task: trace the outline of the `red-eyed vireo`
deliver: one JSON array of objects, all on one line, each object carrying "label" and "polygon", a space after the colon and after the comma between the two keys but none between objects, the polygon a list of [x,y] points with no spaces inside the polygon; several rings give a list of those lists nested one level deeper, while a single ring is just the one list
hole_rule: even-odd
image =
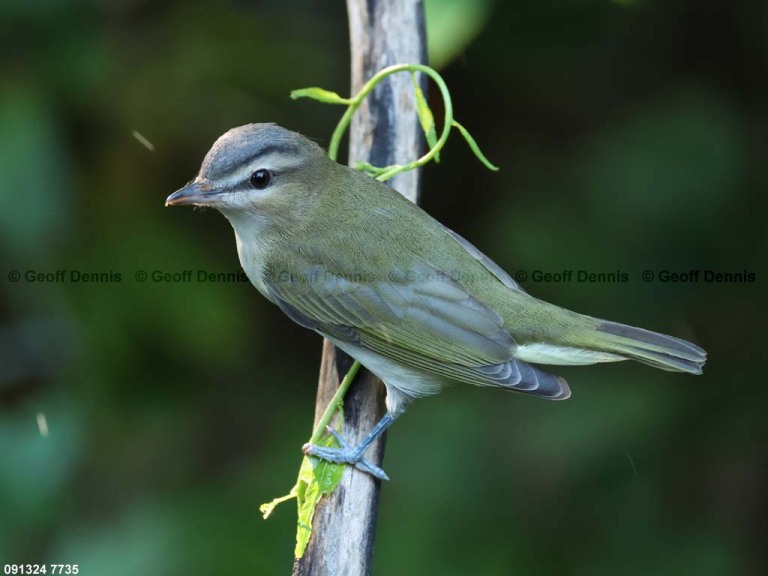
[{"label": "red-eyed vireo", "polygon": [[503,270],[479,250],[385,184],[329,159],[318,144],[274,124],[252,124],[232,129],[218,139],[205,158],[197,178],[167,198],[166,205],[196,205],[216,208],[228,218],[234,229],[240,262],[253,285],[294,321],[321,334],[364,365],[387,385],[387,414],[359,446],[334,449],[307,445],[304,452],[332,461],[349,463],[384,479],[384,472],[363,458],[365,450],[415,398],[437,393],[444,384],[461,383],[497,387],[557,400],[571,396],[567,382],[530,364],[579,365],[633,359],[660,369],[700,374],[707,355],[704,350],[684,340],[572,312],[530,296]]}]

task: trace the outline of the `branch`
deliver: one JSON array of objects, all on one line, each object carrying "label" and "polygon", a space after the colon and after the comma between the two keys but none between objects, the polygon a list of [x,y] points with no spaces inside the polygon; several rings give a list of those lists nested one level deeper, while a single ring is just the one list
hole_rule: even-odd
[{"label": "branch", "polygon": [[[353,467],[347,467],[341,482],[333,493],[321,501],[314,514],[312,535],[304,556],[294,563],[294,574],[298,576],[349,575],[354,576],[368,574],[371,569],[380,486],[381,482]],[[352,94],[357,93],[371,76],[386,66],[403,62],[426,63],[426,37],[422,0],[347,0],[349,19],[352,65]],[[352,120],[349,160],[353,166],[361,162],[381,166],[400,164],[421,156],[422,137],[411,78],[407,74],[391,75],[375,89]],[[362,370],[345,396],[343,433],[351,446],[359,443],[384,413],[384,386],[368,372]],[[351,358],[324,341],[315,419],[315,425],[352,363]],[[396,175],[389,183],[413,202],[418,199],[420,171],[414,170]],[[369,461],[381,465],[385,444],[381,439],[368,452]]]}]

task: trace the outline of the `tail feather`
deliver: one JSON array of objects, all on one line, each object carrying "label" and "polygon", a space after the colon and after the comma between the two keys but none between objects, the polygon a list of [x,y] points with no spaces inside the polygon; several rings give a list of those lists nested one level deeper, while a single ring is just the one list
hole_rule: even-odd
[{"label": "tail feather", "polygon": [[707,355],[703,349],[691,343],[681,339],[630,326],[608,321],[601,321],[596,329],[600,332],[610,335],[610,339],[601,342],[601,350],[627,357],[657,368],[669,371],[677,371],[695,374],[701,374]]}]

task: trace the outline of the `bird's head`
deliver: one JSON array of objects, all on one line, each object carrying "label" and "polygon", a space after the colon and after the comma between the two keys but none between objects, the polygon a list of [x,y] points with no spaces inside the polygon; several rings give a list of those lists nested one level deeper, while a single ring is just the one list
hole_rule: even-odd
[{"label": "bird's head", "polygon": [[219,138],[207,154],[196,178],[166,199],[166,206],[191,205],[216,208],[232,221],[254,218],[261,220],[283,221],[286,225],[313,203],[315,193],[332,163],[318,145],[303,136],[274,124],[248,124],[230,130]]}]

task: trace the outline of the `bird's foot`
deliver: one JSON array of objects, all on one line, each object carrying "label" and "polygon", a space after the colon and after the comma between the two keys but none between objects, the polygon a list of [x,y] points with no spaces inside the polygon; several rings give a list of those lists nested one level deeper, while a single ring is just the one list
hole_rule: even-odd
[{"label": "bird's foot", "polygon": [[360,470],[368,473],[377,478],[384,480],[389,480],[388,476],[383,469],[373,464],[363,457],[364,448],[360,447],[355,448],[351,448],[341,436],[341,435],[328,425],[327,431],[336,439],[340,446],[339,448],[335,448],[325,447],[307,443],[302,448],[303,453],[308,456],[313,456],[330,462],[348,464],[353,465]]}]

